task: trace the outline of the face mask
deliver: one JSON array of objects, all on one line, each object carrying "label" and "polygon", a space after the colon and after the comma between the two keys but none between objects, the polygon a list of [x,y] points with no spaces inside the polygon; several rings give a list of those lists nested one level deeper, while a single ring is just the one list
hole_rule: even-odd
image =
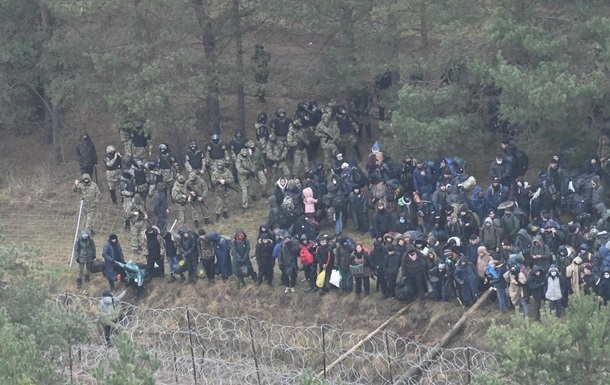
[{"label": "face mask", "polygon": [[557,272],[553,271],[552,273],[551,271],[551,276],[554,277],[557,275]]},{"label": "face mask", "polygon": [[605,273],[604,278],[608,279],[606,278],[610,278],[610,275],[606,274]]},{"label": "face mask", "polygon": [[404,219],[400,219],[399,222],[403,224],[405,223],[405,220]]}]

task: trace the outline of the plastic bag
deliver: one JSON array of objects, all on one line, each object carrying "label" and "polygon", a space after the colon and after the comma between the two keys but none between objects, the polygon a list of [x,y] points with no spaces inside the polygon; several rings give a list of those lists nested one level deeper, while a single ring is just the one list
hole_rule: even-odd
[{"label": "plastic bag", "polygon": [[337,269],[333,269],[330,277],[329,283],[338,288],[340,287],[342,276],[339,270]]},{"label": "plastic bag", "polygon": [[322,288],[324,285],[326,275],[326,271],[324,270],[322,270],[318,275],[316,279],[316,285],[318,288]]}]

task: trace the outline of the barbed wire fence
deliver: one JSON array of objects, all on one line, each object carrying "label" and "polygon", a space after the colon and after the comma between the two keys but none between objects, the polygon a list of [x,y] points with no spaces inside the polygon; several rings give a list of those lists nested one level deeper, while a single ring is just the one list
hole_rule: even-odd
[{"label": "barbed wire fence", "polygon": [[[205,314],[188,307],[165,309],[144,308],[121,302],[121,318],[116,327],[126,333],[138,347],[156,355],[161,364],[156,376],[159,385],[180,384],[299,384],[304,377],[319,371],[324,373],[329,384],[399,384],[398,379],[414,365],[418,365],[430,347],[402,337],[388,330],[376,335],[347,356],[346,352],[365,338],[364,334],[352,333],[326,325],[316,326],[290,326],[277,324],[250,317],[221,318]],[[468,385],[476,372],[492,372],[496,361],[491,353],[468,347],[444,349],[432,365],[426,368],[421,377],[404,380],[403,384],[442,385]],[[67,380],[72,379],[79,383],[91,383],[93,368],[106,359],[117,357],[116,349],[106,347],[99,329],[92,337],[90,343],[73,346],[63,361],[66,365],[58,370]],[[83,312],[95,323],[100,298],[86,297],[66,293],[55,297],[55,304],[69,311]],[[327,371],[326,366],[341,357],[341,362]]]}]

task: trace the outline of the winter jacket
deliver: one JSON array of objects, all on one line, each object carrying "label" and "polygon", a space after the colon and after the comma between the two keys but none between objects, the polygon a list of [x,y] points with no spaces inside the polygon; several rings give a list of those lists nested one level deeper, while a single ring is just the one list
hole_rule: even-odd
[{"label": "winter jacket", "polygon": [[[565,281],[563,277],[559,272],[555,265],[551,265],[548,274],[546,275],[544,291],[545,293],[545,297],[547,300],[554,301],[561,300],[563,297],[566,289],[565,285]],[[552,276],[552,272],[556,273],[555,277]]]},{"label": "winter jacket", "polygon": [[[235,233],[235,237],[230,243],[230,250],[231,258],[233,266],[233,271],[238,271],[242,265],[251,265],[250,258],[250,244],[249,240],[242,229],[237,229]],[[237,239],[237,235],[243,235],[243,239],[241,241]]]},{"label": "winter jacket", "polygon": [[514,306],[518,306],[520,298],[525,297],[525,293],[524,288],[527,282],[527,277],[520,269],[515,272],[509,270],[504,274],[504,278],[508,285],[508,292],[511,302]]},{"label": "winter jacket", "polygon": [[372,221],[373,231],[376,239],[377,238],[381,237],[385,234],[391,231],[393,223],[392,217],[389,211],[385,208],[381,209],[380,211],[379,208],[373,216]]},{"label": "winter jacket", "polygon": [[102,256],[105,262],[104,269],[104,275],[107,279],[115,281],[118,273],[120,271],[115,263],[115,261],[123,263],[125,262],[123,253],[120,244],[118,240],[114,246],[110,240],[105,243],[102,252]]},{"label": "winter jacket", "polygon": [[386,276],[386,279],[391,276],[397,277],[398,272],[401,265],[401,257],[398,253],[394,252],[390,253],[386,251],[383,266],[383,270]]},{"label": "winter jacket", "polygon": [[[183,230],[179,232],[180,237],[177,243],[178,251],[178,255],[182,256],[186,260],[198,260],[198,256],[197,241],[198,235],[192,231],[187,230],[185,231]],[[184,237],[184,234],[188,234],[188,237]]]},{"label": "winter jacket", "polygon": [[[401,264],[402,272],[403,276],[410,275],[421,274],[425,274],[425,269],[426,265],[424,260],[426,257],[418,250],[412,245],[407,245],[406,251],[403,255],[401,259]],[[417,253],[414,261],[408,254],[415,251]]]},{"label": "winter jacket", "polygon": [[533,241],[530,250],[530,256],[528,260],[528,264],[540,266],[544,270],[542,271],[547,271],[550,265],[551,259],[551,250],[547,245],[542,242],[542,237],[536,236]]},{"label": "winter jacket", "polygon": [[[487,226],[484,224],[479,233],[479,237],[482,243],[486,245],[489,250],[499,250],[501,245],[501,237],[500,230],[491,223],[491,225]],[[490,223],[491,219],[488,218]]]},{"label": "winter jacket", "polygon": [[[372,271],[369,262],[369,253],[364,250],[363,249],[360,253],[355,250],[353,251],[350,256],[351,265],[355,265],[362,264],[363,266],[363,273],[359,277],[369,277]],[[359,276],[353,275],[357,277]]]},{"label": "winter jacket", "polygon": [[[543,270],[540,266],[534,266],[528,275],[527,281],[527,285],[531,296],[537,301],[541,301],[545,299],[545,292],[546,276]],[[539,270],[540,274],[538,277],[535,273]]]},{"label": "winter jacket", "polygon": [[278,260],[280,270],[288,276],[298,273],[298,259],[300,255],[300,248],[298,243],[291,239],[289,239],[284,241],[281,245],[281,249]]},{"label": "winter jacket", "polygon": [[460,297],[463,302],[470,303],[475,302],[478,291],[478,284],[479,280],[474,266],[465,259],[460,259],[460,260],[455,268],[453,275],[455,281],[458,285],[460,293]]},{"label": "winter jacket", "polygon": [[306,187],[308,188],[303,189],[302,194],[303,194],[304,212],[306,214],[315,214],[316,211],[315,204],[319,201],[313,197],[313,191],[310,187]]},{"label": "winter jacket", "polygon": [[89,236],[85,239],[79,238],[76,242],[74,246],[75,256],[77,263],[85,263],[92,262],[95,258],[96,251],[96,247],[93,239]]},{"label": "winter jacket", "polygon": [[216,232],[212,232],[209,234],[209,238],[213,243],[215,249],[215,253],[217,260],[217,267],[216,265],[217,274],[220,274],[223,278],[227,278],[232,275],[232,266],[231,261],[230,250],[228,242]]}]

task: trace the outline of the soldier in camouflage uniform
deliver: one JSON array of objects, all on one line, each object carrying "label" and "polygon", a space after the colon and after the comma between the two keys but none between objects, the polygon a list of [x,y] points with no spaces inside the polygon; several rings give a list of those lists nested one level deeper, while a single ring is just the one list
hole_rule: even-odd
[{"label": "soldier in camouflage uniform", "polygon": [[133,172],[130,168],[126,170],[123,170],[121,179],[119,182],[119,186],[121,197],[124,213],[125,220],[124,229],[126,232],[130,232],[131,222],[130,224],[129,214],[131,207],[131,203],[132,199],[136,192],[135,186],[133,180]]},{"label": "soldier in camouflage uniform", "polygon": [[335,141],[339,151],[344,154],[347,154],[346,150],[348,145],[352,147],[357,158],[360,162],[361,158],[360,151],[355,134],[360,130],[358,126],[347,113],[347,111],[344,106],[339,106],[335,117],[339,130],[339,137]]},{"label": "soldier in camouflage uniform", "polygon": [[77,281],[77,289],[82,289],[83,276],[86,283],[89,282],[90,278],[92,263],[96,256],[96,247],[94,241],[86,231],[82,231],[79,239],[75,242],[74,249],[74,254],[76,261],[79,265],[79,269]]},{"label": "soldier in camouflage uniform", "polygon": [[136,193],[133,198],[130,207],[129,218],[131,222],[131,244],[132,250],[134,254],[139,254],[140,247],[139,242],[140,237],[147,222],[148,217],[144,203],[143,199],[140,195]]},{"label": "soldier in camouflage uniform", "polygon": [[231,164],[229,152],[225,144],[221,140],[218,134],[214,133],[211,138],[211,142],[206,145],[206,164],[209,168],[209,172],[213,172],[213,171],[218,169],[221,164],[223,168],[226,166]]},{"label": "soldier in camouflage uniform", "polygon": [[262,103],[265,101],[265,86],[267,82],[269,74],[268,63],[271,59],[271,55],[265,51],[263,45],[257,44],[255,47],[255,52],[251,58],[251,62],[255,75],[255,80],[258,85],[256,95]]},{"label": "soldier in camouflage uniform", "polygon": [[286,158],[288,153],[288,149],[285,143],[278,141],[274,133],[269,134],[269,140],[266,145],[266,156],[269,162],[273,180],[277,180],[281,176],[290,176],[290,171],[288,167],[286,162]]},{"label": "soldier in camouflage uniform", "polygon": [[171,190],[171,197],[176,207],[176,210],[178,214],[178,228],[182,228],[185,227],[185,212],[187,204],[190,202],[190,195],[187,190],[186,179],[184,175],[179,175],[177,178],[175,183]]},{"label": "soldier in camouflage uniform", "polygon": [[168,187],[172,186],[179,171],[176,157],[171,152],[167,144],[161,143],[159,146],[159,153],[157,157],[157,161],[158,167],[163,177],[163,181]]},{"label": "soldier in camouflage uniform", "polygon": [[249,209],[249,198],[251,194],[251,179],[256,177],[256,168],[247,148],[242,148],[239,155],[237,156],[235,165],[238,173],[238,179],[242,194],[242,206],[244,213]]},{"label": "soldier in camouflage uniform", "polygon": [[133,181],[136,189],[136,193],[140,194],[145,203],[149,190],[149,186],[148,179],[146,171],[145,164],[140,158],[133,158],[132,165],[133,174],[134,176]]},{"label": "soldier in camouflage uniform", "polygon": [[332,119],[330,110],[324,114],[321,121],[317,126],[315,130],[315,135],[320,138],[321,146],[323,152],[324,162],[328,169],[334,160],[334,155],[337,150],[336,140],[339,136],[339,129],[336,122]]},{"label": "soldier in camouflage uniform", "polygon": [[267,121],[267,112],[260,112],[257,118],[257,121],[254,126],[255,130],[256,138],[260,148],[265,149],[269,136],[269,131],[266,125]]},{"label": "soldier in camouflage uniform", "polygon": [[[266,175],[268,171],[265,157],[263,151],[256,147],[255,143],[250,139],[245,146],[248,150],[256,171],[256,177],[261,187],[261,195],[263,198],[267,198],[266,187],[267,182]],[[250,196],[255,200],[258,199],[254,193]]]},{"label": "soldier in camouflage uniform", "polygon": [[231,171],[233,175],[235,184],[238,184],[238,175],[236,167],[236,160],[239,155],[242,148],[244,148],[247,141],[244,137],[242,133],[239,131],[235,133],[234,139],[230,141],[228,146],[231,159],[232,160]]},{"label": "soldier in camouflage uniform", "polygon": [[116,190],[118,186],[119,182],[121,178],[122,166],[122,156],[120,152],[118,152],[114,146],[111,145],[106,148],[106,155],[103,159],[106,169],[106,176],[109,190],[112,202],[115,206],[117,203]]},{"label": "soldier in camouflage uniform", "polygon": [[199,229],[199,212],[201,211],[204,218],[204,222],[206,225],[211,223],[209,217],[209,212],[207,204],[208,196],[208,187],[202,178],[194,171],[189,173],[189,178],[186,184],[186,188],[190,195],[190,203],[192,211],[192,217],[195,227]]},{"label": "soldier in camouflage uniform", "polygon": [[160,169],[159,170],[158,164],[155,160],[151,160],[146,162],[145,166],[148,171],[147,180],[149,188],[148,192],[148,196],[152,197],[156,189],[158,183],[162,183],[164,181],[163,176]]},{"label": "soldier in camouflage uniform", "polygon": [[287,140],[288,146],[294,149],[293,175],[300,176],[301,171],[304,173],[308,171],[309,165],[307,150],[307,146],[309,145],[308,132],[303,128],[299,119],[295,119],[290,126],[288,133]]},{"label": "soldier in camouflage uniform", "polygon": [[198,149],[196,140],[189,140],[189,149],[186,153],[185,158],[185,168],[188,173],[194,172],[199,175],[203,175],[205,170],[205,156],[203,152]]},{"label": "soldier in camouflage uniform", "polygon": [[100,198],[101,194],[97,184],[92,181],[90,174],[83,174],[80,180],[76,180],[72,191],[80,194],[80,198],[83,202],[83,206],[82,210],[86,218],[85,221],[85,228],[90,235],[93,236],[94,232],[92,227],[94,214]]},{"label": "soldier in camouflage uniform", "polygon": [[127,121],[119,126],[119,133],[121,141],[124,147],[124,151],[123,153],[126,164],[132,160],[133,154],[133,142],[131,137],[134,125],[131,121]]},{"label": "soldier in camouflage uniform", "polygon": [[130,138],[132,142],[132,153],[133,157],[138,157],[142,159],[146,159],[152,155],[152,138],[150,134],[144,130],[143,124],[141,122],[137,122],[136,128],[131,131]]},{"label": "soldier in camouflage uniform", "polygon": [[212,183],[216,196],[216,208],[215,212],[216,216],[216,222],[219,221],[221,214],[226,219],[228,219],[227,205],[226,201],[228,190],[233,188],[231,184],[233,178],[229,169],[225,167],[225,163],[219,163],[216,168],[212,173],[211,177]]},{"label": "soldier in camouflage uniform", "polygon": [[289,131],[290,125],[293,122],[287,118],[286,111],[285,109],[280,107],[276,111],[275,115],[276,117],[271,123],[271,128],[270,132],[273,132],[276,136],[278,141],[287,142],[287,136]]}]

